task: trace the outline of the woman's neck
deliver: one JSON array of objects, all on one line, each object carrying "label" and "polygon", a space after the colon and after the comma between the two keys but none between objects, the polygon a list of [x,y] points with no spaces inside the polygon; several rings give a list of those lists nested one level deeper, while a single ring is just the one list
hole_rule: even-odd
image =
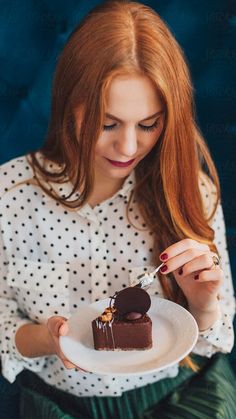
[{"label": "woman's neck", "polygon": [[125,180],[125,179],[113,179],[105,178],[101,179],[96,176],[93,189],[91,194],[88,200],[88,204],[93,208],[94,207],[100,203],[108,199],[114,195],[122,186]]}]

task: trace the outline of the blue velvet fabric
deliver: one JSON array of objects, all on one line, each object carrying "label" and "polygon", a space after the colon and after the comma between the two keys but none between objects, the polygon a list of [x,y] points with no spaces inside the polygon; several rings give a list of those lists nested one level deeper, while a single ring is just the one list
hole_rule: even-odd
[{"label": "blue velvet fabric", "polygon": [[[50,112],[51,84],[57,58],[71,31],[87,12],[102,1],[54,0],[35,1],[31,0],[9,0],[1,2],[0,17],[0,163],[39,147],[42,143],[47,127]],[[228,244],[233,275],[236,279],[236,201],[232,187],[236,182],[235,158],[236,152],[236,118],[235,114],[236,92],[236,7],[235,2],[218,0],[210,1],[159,0],[159,1],[142,1],[155,9],[166,22],[183,48],[190,67],[194,88],[198,122],[211,151],[219,172],[223,195],[223,206],[227,229]],[[236,350],[230,356],[233,363],[236,359]],[[5,381],[1,380],[0,389]]]}]

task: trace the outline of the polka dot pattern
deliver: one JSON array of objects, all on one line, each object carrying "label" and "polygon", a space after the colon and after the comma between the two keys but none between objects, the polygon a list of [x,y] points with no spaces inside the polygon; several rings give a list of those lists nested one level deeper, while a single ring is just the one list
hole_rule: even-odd
[{"label": "polka dot pattern", "polygon": [[[68,209],[51,199],[35,184],[32,171],[25,157],[13,160],[0,167],[0,271],[1,275],[0,288],[0,344],[3,375],[12,383],[21,370],[26,368],[36,372],[44,380],[48,383],[78,396],[119,396],[125,391],[151,383],[166,377],[175,377],[178,373],[178,364],[155,374],[133,377],[104,376],[72,370],[67,370],[56,356],[33,358],[22,357],[15,345],[15,332],[25,322],[45,323],[50,316],[57,315],[68,317],[83,305],[111,296],[114,292],[131,284],[136,276],[152,268],[153,234],[147,228],[135,202],[132,202],[129,213],[133,226],[127,218],[126,206],[135,181],[134,172],[127,178],[122,187],[115,195],[92,208],[88,204],[76,211]],[[221,204],[212,223],[215,234],[215,241],[221,256],[221,262],[225,275],[225,281],[222,286],[221,295],[222,318],[213,327],[200,337],[194,351],[210,357],[216,351],[229,351],[232,344],[231,316],[234,310],[232,283],[225,237],[225,229]],[[207,212],[215,191],[209,191],[209,183],[201,178],[200,187]],[[70,182],[62,184],[51,184],[52,189],[63,197],[71,192]],[[150,294],[163,297],[161,286],[157,281],[149,290]]]}]

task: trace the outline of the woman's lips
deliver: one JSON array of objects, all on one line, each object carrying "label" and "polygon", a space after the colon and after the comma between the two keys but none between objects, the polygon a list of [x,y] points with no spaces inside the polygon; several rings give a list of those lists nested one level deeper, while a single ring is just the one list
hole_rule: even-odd
[{"label": "woman's lips", "polygon": [[134,161],[135,159],[130,160],[126,162],[123,162],[111,160],[107,158],[106,158],[113,166],[120,167],[127,167],[131,165]]}]

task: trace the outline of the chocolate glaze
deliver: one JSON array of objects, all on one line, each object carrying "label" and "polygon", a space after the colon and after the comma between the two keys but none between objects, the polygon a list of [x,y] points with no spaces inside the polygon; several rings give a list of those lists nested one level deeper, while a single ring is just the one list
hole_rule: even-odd
[{"label": "chocolate glaze", "polygon": [[112,324],[105,323],[100,329],[97,325],[96,318],[92,323],[93,334],[94,342],[94,348],[97,350],[141,350],[150,349],[152,346],[152,321],[148,315],[144,315],[142,318],[132,321],[118,320],[114,320]]}]

